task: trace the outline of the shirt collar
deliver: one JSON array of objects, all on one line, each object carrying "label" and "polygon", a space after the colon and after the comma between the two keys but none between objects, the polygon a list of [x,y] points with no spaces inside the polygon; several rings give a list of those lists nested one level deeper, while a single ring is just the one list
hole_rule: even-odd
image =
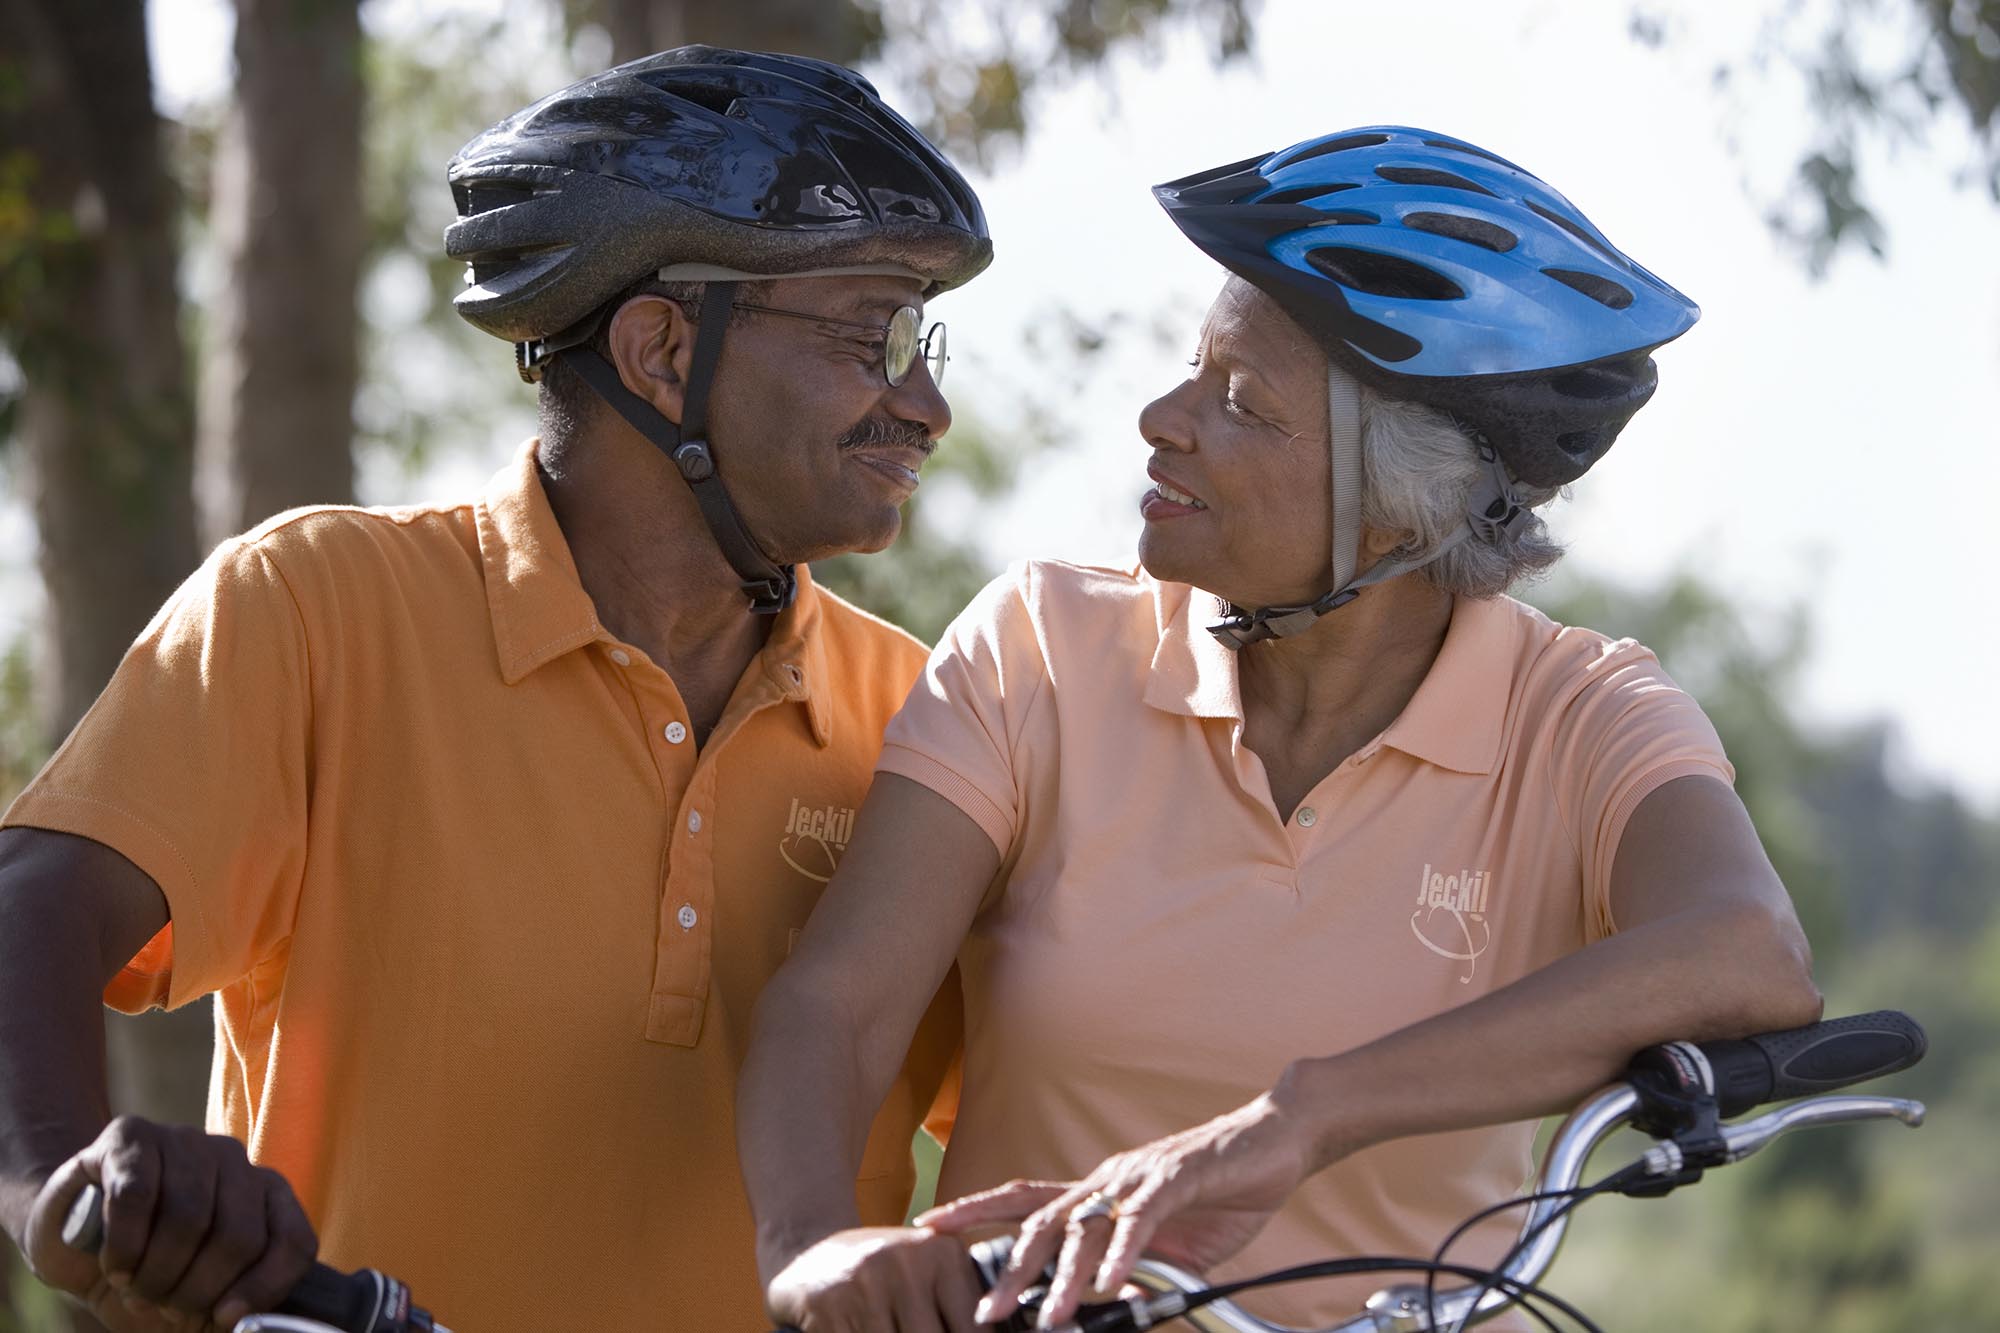
[{"label": "shirt collar", "polygon": [[[495,476],[475,506],[475,520],[498,663],[505,683],[513,685],[554,659],[607,635],[576,570],[570,550],[543,488],[537,462],[537,442],[531,440],[508,467]],[[792,606],[779,615],[755,664],[781,697],[805,704],[815,739],[822,748],[831,744],[831,683],[827,675],[821,597],[805,566],[798,566],[798,593]]]},{"label": "shirt collar", "polygon": [[823,748],[832,743],[832,683],[828,674],[825,644],[823,600],[805,564],[796,566],[797,590],[793,604],[778,615],[759,658],[765,674],[785,698],[805,704],[816,743]]},{"label": "shirt collar", "polygon": [[1186,716],[1242,720],[1243,714],[1235,654],[1194,621],[1199,614],[1215,614],[1216,599],[1187,585],[1159,582],[1141,570],[1136,576],[1152,587],[1159,638],[1145,690],[1145,701],[1157,709]]},{"label": "shirt collar", "polygon": [[490,483],[475,506],[475,521],[496,652],[503,680],[512,686],[543,665],[603,634],[592,600],[582,586],[568,546],[542,486],[537,463],[537,442],[532,439]]},{"label": "shirt collar", "polygon": [[1507,720],[1516,656],[1516,620],[1505,597],[1483,599],[1456,597],[1445,641],[1415,695],[1383,735],[1382,743],[1438,766],[1462,773],[1492,773],[1499,756]]},{"label": "shirt collar", "polygon": [[[1408,705],[1375,744],[1388,745],[1440,767],[1467,773],[1490,773],[1500,752],[1515,660],[1513,624],[1505,599],[1458,598],[1440,652]],[[1145,691],[1147,705],[1184,716],[1243,720],[1237,656],[1196,621],[1204,613],[1220,617],[1213,597],[1183,584],[1159,583],[1142,573],[1138,577],[1152,584],[1159,637]]]}]

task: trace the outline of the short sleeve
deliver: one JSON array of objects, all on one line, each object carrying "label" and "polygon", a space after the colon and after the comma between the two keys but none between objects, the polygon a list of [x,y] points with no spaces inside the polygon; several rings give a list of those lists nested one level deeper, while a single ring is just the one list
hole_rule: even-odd
[{"label": "short sleeve", "polygon": [[944,796],[982,828],[1005,859],[1019,833],[1024,776],[1017,768],[1019,745],[1031,712],[1048,684],[1047,667],[1023,590],[1027,570],[1017,565],[984,589],[949,627],[887,731],[876,770],[915,780]]},{"label": "short sleeve", "polygon": [[1702,773],[1733,784],[1734,773],[1712,724],[1696,702],[1673,682],[1650,651],[1628,640],[1608,645],[1560,716],[1552,770],[1556,803],[1575,841],[1582,870],[1586,934],[1590,940],[1604,938],[1617,930],[1610,906],[1611,874],[1620,840],[1631,815],[1646,796],[1673,779]]},{"label": "short sleeve", "polygon": [[43,828],[89,838],[117,850],[154,880],[167,898],[171,922],[106,989],[105,1003],[130,1011],[182,1004],[241,978],[288,938],[304,867],[311,717],[307,642],[299,610],[280,572],[254,544],[226,543],[178,589],[127,653],[109,684],[54,757],[7,811],[2,824]]}]

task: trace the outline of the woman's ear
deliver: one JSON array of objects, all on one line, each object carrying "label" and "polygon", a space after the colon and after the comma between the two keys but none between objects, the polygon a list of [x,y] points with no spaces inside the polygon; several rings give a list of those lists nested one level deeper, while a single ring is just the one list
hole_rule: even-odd
[{"label": "woman's ear", "polygon": [[1407,530],[1385,530],[1364,525],[1361,547],[1362,552],[1371,564],[1415,539],[1416,534]]},{"label": "woman's ear", "polygon": [[662,296],[647,295],[628,301],[613,314],[608,346],[612,362],[624,386],[678,426],[682,420],[696,327],[681,303]]}]

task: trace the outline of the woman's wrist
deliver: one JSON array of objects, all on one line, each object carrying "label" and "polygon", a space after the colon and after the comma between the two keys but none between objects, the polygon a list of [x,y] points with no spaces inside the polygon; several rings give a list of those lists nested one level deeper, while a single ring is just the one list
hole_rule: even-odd
[{"label": "woman's wrist", "polygon": [[1373,1142],[1362,1117],[1365,1090],[1354,1087],[1343,1056],[1300,1059],[1288,1065],[1265,1098],[1274,1111],[1286,1121],[1300,1141],[1308,1176],[1333,1164]]}]

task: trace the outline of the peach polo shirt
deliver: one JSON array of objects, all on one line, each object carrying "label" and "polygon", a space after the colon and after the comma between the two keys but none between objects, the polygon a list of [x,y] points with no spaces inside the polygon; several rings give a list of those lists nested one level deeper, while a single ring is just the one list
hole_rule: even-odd
[{"label": "peach polo shirt", "polygon": [[[923,664],[919,642],[816,588],[806,576],[699,752],[668,673],[601,626],[539,480],[531,444],[476,502],[387,510],[323,509],[290,513],[221,546],[158,614],[68,742],[8,812],[5,822],[81,834],[117,849],[160,884],[173,921],[106,990],[106,1002],[128,1011],[219,995],[209,1121],[288,1177],[320,1231],[324,1260],[394,1272],[447,1324],[483,1333],[567,1328],[766,1330],[733,1134],[734,1086],[757,992],[789,951],[847,841],[888,721]],[[939,1000],[870,1141],[857,1194],[870,1221],[900,1222],[913,1184],[909,1145],[959,1037],[955,990]]]},{"label": "peach polo shirt", "polygon": [[[1501,987],[1612,931],[1608,880],[1621,831],[1636,805],[1663,782],[1688,774],[1734,777],[1709,721],[1640,645],[1558,625],[1513,599],[1458,600],[1439,657],[1402,715],[1315,786],[1289,820],[1279,818],[1259,759],[1245,747],[1236,658],[1207,634],[1214,598],[1140,574],[1033,561],[994,582],[953,625],[889,731],[878,767],[934,788],[982,826],[1003,856],[1002,868],[960,951],[967,1033],[963,1088],[938,1195],[946,1199],[1018,1177],[1077,1178],[1109,1154],[1209,1119],[1266,1092],[1290,1060],[1340,1052]],[[1389,1141],[1311,1178],[1220,1278],[1324,1258],[1368,1254],[1427,1256],[1457,1221],[1516,1191],[1529,1175],[1532,1123]],[[1247,1303],[1283,1323],[1321,1324],[1356,1312],[1368,1292],[1402,1278],[1385,1276],[1277,1287]],[[1517,1214],[1470,1236],[1456,1255],[1495,1259],[1519,1225]]]}]

